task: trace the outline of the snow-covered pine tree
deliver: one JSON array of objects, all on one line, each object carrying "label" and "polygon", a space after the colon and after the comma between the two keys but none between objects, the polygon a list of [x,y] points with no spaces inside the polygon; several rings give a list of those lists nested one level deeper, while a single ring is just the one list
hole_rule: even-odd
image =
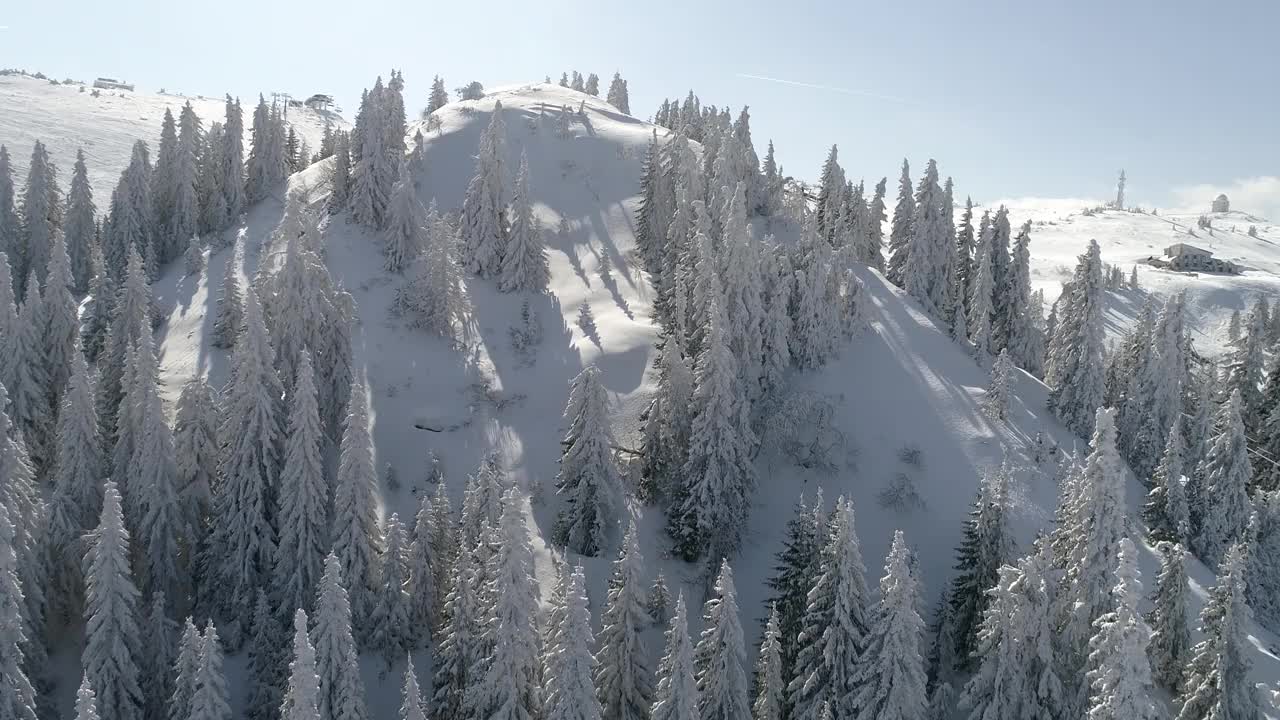
[{"label": "snow-covered pine tree", "polygon": [[782,649],[783,701],[785,711],[791,708],[785,685],[795,678],[793,670],[796,656],[800,649],[797,641],[803,628],[809,592],[815,585],[819,576],[825,538],[822,533],[826,525],[823,515],[821,489],[819,489],[816,503],[810,508],[802,495],[798,502],[793,517],[788,521],[783,549],[775,555],[777,561],[774,574],[766,583],[773,593],[769,604],[778,610]]},{"label": "snow-covered pine tree", "polygon": [[694,650],[694,661],[698,691],[699,716],[704,720],[731,720],[750,717],[749,683],[744,666],[746,659],[733,574],[727,559],[721,561],[713,595],[704,605],[703,632]]},{"label": "snow-covered pine tree", "polygon": [[905,271],[912,232],[911,225],[915,212],[915,202],[912,192],[909,162],[904,158],[899,183],[898,196],[893,215],[888,247],[890,254],[886,271],[886,277],[895,284],[901,287],[905,286]]},{"label": "snow-covered pine tree", "polygon": [[994,283],[992,258],[993,232],[988,214],[984,213],[976,246],[974,250],[973,262],[969,282],[969,292],[966,318],[969,331],[969,338],[977,357],[984,361],[993,347],[992,336],[992,326]]},{"label": "snow-covered pine tree", "polygon": [[633,520],[626,535],[609,584],[607,604],[601,618],[601,628],[597,641],[595,685],[606,717],[621,720],[647,720],[653,699],[653,680],[643,636],[652,621],[644,605],[643,559],[640,550],[636,526]]},{"label": "snow-covered pine tree", "polygon": [[928,313],[943,320],[949,320],[948,307],[951,290],[950,271],[953,267],[954,239],[947,234],[948,223],[943,216],[943,193],[939,185],[936,162],[931,159],[919,184],[914,201],[914,213],[911,220],[911,234],[907,249],[907,257],[902,269],[905,288],[924,308]]},{"label": "snow-covered pine tree", "polygon": [[[261,94],[253,116],[251,149],[246,164],[245,203],[255,203],[267,197],[286,176],[288,172],[284,142],[284,122],[277,105],[268,106]],[[226,132],[232,133],[229,123]]]},{"label": "snow-covered pine tree", "polygon": [[1062,540],[1058,563],[1065,569],[1056,612],[1062,633],[1059,674],[1068,685],[1066,708],[1087,708],[1088,687],[1084,683],[1081,671],[1086,667],[1088,642],[1093,633],[1093,623],[1111,608],[1110,586],[1125,528],[1124,466],[1117,449],[1113,409],[1097,408],[1095,430],[1090,443],[1092,449],[1078,478],[1074,480],[1075,492],[1068,525],[1059,528]]},{"label": "snow-covered pine tree", "polygon": [[43,143],[38,139],[34,145],[21,203],[18,209],[21,223],[19,254],[10,260],[21,259],[21,264],[15,268],[15,276],[21,280],[33,274],[42,286],[56,235],[62,230],[62,194],[57,182],[57,172]]},{"label": "snow-covered pine tree", "polygon": [[971,198],[967,196],[964,210],[961,216],[961,220],[955,236],[957,261],[955,277],[956,289],[956,296],[963,301],[966,313],[970,310],[968,304],[971,295],[970,286],[974,273],[974,257],[977,240],[973,224],[973,203]]},{"label": "snow-covered pine tree", "polygon": [[710,324],[706,343],[698,360],[691,406],[693,411],[689,452],[683,471],[684,485],[676,489],[669,531],[675,540],[677,554],[689,560],[705,555],[714,558],[729,557],[737,550],[745,524],[751,494],[755,486],[754,464],[750,455],[757,439],[749,424],[749,413],[741,406],[747,400],[740,387],[737,366],[729,347],[729,325],[713,274],[709,284],[710,305],[708,309]]},{"label": "snow-covered pine tree", "polygon": [[11,160],[7,147],[0,145],[0,252],[6,255],[6,266],[11,261],[15,265],[5,270],[18,269],[19,255],[18,241],[20,224],[15,205],[15,190]]},{"label": "snow-covered pine tree", "polygon": [[503,190],[504,175],[503,162],[505,155],[505,127],[502,116],[503,110],[501,102],[496,100],[489,124],[481,136],[474,175],[467,188],[462,208],[461,232],[467,268],[472,272],[487,278],[499,275],[508,244],[508,227]]},{"label": "snow-covered pine tree", "polygon": [[201,123],[189,101],[184,106],[179,117],[179,125],[169,207],[170,213],[168,225],[157,235],[166,239],[159,256],[160,262],[167,262],[177,257],[186,247],[189,240],[199,233],[199,204],[197,184],[198,159],[203,141]]},{"label": "snow-covered pine tree", "polygon": [[[85,674],[77,691],[74,715],[75,720],[99,720],[96,697],[88,678]],[[19,714],[18,718],[31,718],[35,715],[27,716]]]},{"label": "snow-covered pine tree", "polygon": [[121,283],[124,278],[130,251],[136,251],[144,258],[148,277],[154,277],[157,269],[153,249],[154,237],[154,219],[152,207],[151,177],[152,173],[146,144],[140,140],[133,145],[130,163],[123,173],[111,199],[110,213],[103,226],[102,245],[108,271]]},{"label": "snow-covered pine tree", "polygon": [[1012,238],[1012,233],[1007,209],[1001,205],[990,219],[990,228],[992,232],[992,244],[991,255],[993,282],[993,352],[1006,348],[1010,319],[1014,313],[1023,309],[1014,307],[1012,299],[1011,260],[1010,246]]},{"label": "snow-covered pine tree", "polygon": [[377,476],[368,413],[368,392],[362,380],[352,382],[348,411],[340,447],[333,502],[332,549],[339,559],[343,575],[348,580],[354,632],[361,645],[367,644],[373,630],[370,621],[376,599],[379,594],[378,555],[382,547],[382,533],[378,521],[376,501]]},{"label": "snow-covered pine tree", "polygon": [[462,718],[467,689],[480,680],[481,664],[483,660],[480,635],[483,619],[475,585],[476,573],[470,548],[464,548],[459,554],[453,569],[451,586],[444,605],[444,621],[439,642],[434,655],[435,672],[433,686],[432,717],[444,719]]},{"label": "snow-covered pine tree", "polygon": [[279,474],[283,388],[272,364],[273,352],[256,292],[250,287],[245,296],[244,328],[233,353],[219,442],[223,449],[219,485],[215,488],[214,515],[219,518],[211,535],[206,563],[207,581],[216,588],[217,608],[223,617],[237,619],[245,626],[250,622],[255,591],[269,582],[274,565],[276,538],[272,523],[275,513],[273,491]]},{"label": "snow-covered pine tree", "polygon": [[1206,637],[1192,648],[1192,657],[1185,670],[1182,693],[1177,700],[1182,704],[1176,720],[1258,720],[1262,717],[1255,688],[1249,679],[1251,662],[1247,633],[1252,614],[1245,600],[1246,546],[1236,542],[1225,554],[1218,572],[1218,583],[1210,592],[1200,615],[1200,630]]},{"label": "snow-covered pine tree", "polygon": [[44,304],[40,295],[38,282],[33,272],[26,284],[26,296],[18,314],[15,330],[0,349],[0,367],[6,375],[1,379],[8,391],[10,420],[25,442],[29,456],[38,476],[43,478],[50,467],[54,427],[53,416],[49,404],[50,383],[46,345],[46,328]]},{"label": "snow-covered pine tree", "polygon": [[150,219],[153,237],[156,241],[152,249],[163,254],[167,240],[167,233],[171,225],[176,187],[178,156],[177,125],[171,108],[166,108],[162,117],[160,137],[157,149],[155,164],[150,179],[151,208],[153,215]]},{"label": "snow-covered pine tree", "polygon": [[26,672],[24,648],[31,640],[27,634],[32,630],[25,622],[23,610],[25,603],[22,586],[19,576],[18,557],[15,551],[15,529],[5,505],[0,504],[0,607],[5,608],[0,624],[0,714],[15,720],[36,720],[36,691]]},{"label": "snow-covered pine tree", "polygon": [[247,676],[249,680],[248,696],[245,714],[252,720],[273,720],[279,710],[286,680],[285,630],[266,598],[266,593],[259,589],[254,609],[252,635],[248,643],[247,662]]},{"label": "snow-covered pine tree", "polygon": [[1035,542],[1034,550],[1017,562],[1018,574],[1013,586],[1019,597],[1019,606],[1024,614],[1020,641],[1023,647],[1021,669],[1026,679],[1025,703],[1024,716],[1035,718],[1050,717],[1064,705],[1064,685],[1059,673],[1054,643],[1058,635],[1052,612],[1057,590],[1054,585],[1052,547],[1048,537],[1039,537]]},{"label": "snow-covered pine tree", "polygon": [[439,75],[435,75],[433,79],[429,97],[425,112],[428,116],[445,105],[449,103],[449,98],[443,82]]},{"label": "snow-covered pine tree", "polygon": [[492,654],[482,666],[483,677],[468,689],[467,707],[472,709],[474,717],[485,717],[497,720],[525,720],[538,717],[543,706],[539,681],[539,635],[534,620],[537,613],[537,592],[533,578],[533,555],[524,515],[524,506],[514,486],[504,493],[501,519],[495,533],[499,540],[490,571],[491,585],[488,589],[493,605],[485,640],[492,648]]},{"label": "snow-covered pine tree", "polygon": [[564,450],[556,483],[558,493],[565,496],[567,506],[558,520],[555,532],[559,543],[578,553],[593,556],[600,552],[612,532],[622,509],[623,497],[622,481],[614,460],[612,448],[614,442],[608,410],[608,398],[597,368],[593,365],[588,367],[572,381],[569,398],[563,418],[567,426],[563,440]]},{"label": "snow-covered pine tree", "polygon": [[1189,511],[1184,486],[1185,477],[1183,461],[1184,449],[1180,420],[1175,420],[1170,426],[1163,456],[1152,478],[1152,487],[1142,511],[1142,517],[1148,528],[1148,532],[1152,540],[1174,542],[1185,545],[1191,528]]},{"label": "snow-covered pine tree", "polygon": [[921,637],[925,624],[917,610],[919,599],[911,565],[911,553],[906,545],[903,531],[895,531],[894,539],[885,563],[885,574],[880,581],[880,599],[870,614],[865,646],[858,660],[849,697],[840,704],[855,711],[855,717],[867,720],[923,720],[927,703],[926,680],[923,658],[920,653]]},{"label": "snow-covered pine tree", "polygon": [[699,720],[700,695],[695,673],[694,653],[688,630],[686,606],[682,590],[678,596],[674,614],[666,632],[665,653],[658,667],[655,700],[651,715],[652,720]]},{"label": "snow-covered pine tree", "polygon": [[1009,387],[1013,371],[1012,362],[1007,348],[1001,350],[992,367],[990,382],[987,393],[983,400],[983,408],[988,418],[994,421],[1007,419],[1009,407]]},{"label": "snow-covered pine tree", "polygon": [[657,390],[648,408],[643,429],[644,464],[641,492],[649,502],[669,498],[672,487],[680,482],[680,477],[687,454],[692,417],[689,406],[693,390],[693,377],[687,360],[682,354],[680,344],[669,337],[663,346],[659,362],[659,373]]},{"label": "snow-covered pine tree", "polygon": [[1260,624],[1269,629],[1280,628],[1280,549],[1280,489],[1256,494],[1254,501],[1254,509],[1248,532],[1252,542],[1249,548],[1246,580],[1246,598]]},{"label": "snow-covered pine tree", "polygon": [[740,180],[728,198],[722,223],[723,229],[722,245],[725,257],[722,267],[724,282],[724,303],[730,351],[734,354],[739,375],[738,385],[745,397],[745,402],[739,405],[738,413],[750,413],[751,406],[760,396],[761,361],[763,357],[763,342],[761,327],[764,311],[761,298],[763,291],[759,257],[762,251],[746,221],[746,184]]},{"label": "snow-covered pine tree", "polygon": [[221,291],[217,301],[211,341],[214,347],[227,348],[234,346],[243,326],[243,301],[240,288],[239,269],[235,251],[233,250],[227,259]]},{"label": "snow-covered pine tree", "polygon": [[1014,545],[1008,519],[1008,496],[1011,471],[1007,461],[1000,466],[992,468],[984,474],[980,489],[964,524],[963,538],[957,551],[956,574],[952,581],[947,601],[950,605],[951,633],[954,644],[953,654],[962,670],[971,668],[979,658],[976,653],[981,624],[991,597],[988,591],[998,583],[1000,567],[1010,561]]},{"label": "snow-covered pine tree", "polygon": [[243,115],[239,99],[233,100],[228,94],[225,99],[223,144],[220,156],[223,171],[220,185],[223,199],[221,204],[225,205],[228,223],[236,222],[244,209],[244,164],[243,141]]},{"label": "snow-covered pine tree", "polygon": [[292,659],[289,665],[289,679],[278,714],[279,720],[313,720],[329,717],[321,714],[321,679],[318,673],[318,663],[317,652],[308,635],[308,619],[305,611],[299,607],[295,613],[293,622],[294,632],[292,644]]},{"label": "snow-covered pine tree", "polygon": [[1241,395],[1241,413],[1246,427],[1253,428],[1259,419],[1257,415],[1263,399],[1262,387],[1266,365],[1265,355],[1268,320],[1268,311],[1265,304],[1265,298],[1260,298],[1247,316],[1245,333],[1227,359],[1225,368],[1227,388],[1238,391]]},{"label": "snow-covered pine tree", "polygon": [[409,580],[410,625],[414,630],[411,639],[414,647],[423,647],[432,639],[439,624],[438,611],[444,588],[437,584],[437,580],[449,558],[437,555],[437,549],[433,541],[435,534],[435,510],[430,496],[424,492],[421,496],[407,553]]},{"label": "snow-covered pine tree", "polygon": [[278,508],[276,519],[279,536],[275,557],[274,586],[278,604],[282,607],[312,610],[318,581],[323,569],[326,545],[329,535],[327,502],[331,488],[325,476],[321,452],[322,432],[317,408],[313,366],[310,353],[303,350],[296,382],[292,393],[283,463],[278,482]]},{"label": "snow-covered pine tree", "polygon": [[[679,135],[667,144],[659,145],[656,130],[651,136],[643,159],[640,181],[640,201],[636,214],[636,242],[643,265],[652,275],[657,276],[661,268],[662,252],[670,234],[669,230],[676,208],[677,190],[671,176],[674,170],[670,165],[672,144],[681,144],[684,138]],[[690,189],[686,184],[685,191],[690,193]]]},{"label": "snow-covered pine tree", "polygon": [[[72,288],[76,295],[82,295],[88,291],[93,272],[91,263],[92,247],[95,243],[95,219],[96,207],[93,201],[92,189],[89,183],[83,150],[77,150],[77,157],[68,194],[63,230],[73,280]],[[0,241],[0,252],[4,251],[4,245]],[[0,218],[0,227],[5,222]],[[0,215],[5,212],[0,207]]]},{"label": "snow-covered pine tree", "polygon": [[23,647],[27,678],[38,685],[43,678],[46,660],[44,638],[46,558],[42,541],[46,510],[35,481],[36,475],[20,433],[11,423],[5,409],[9,401],[4,385],[0,382],[0,477],[7,481],[0,485],[0,504],[10,511],[10,518],[15,531],[12,543],[16,556],[19,581],[22,585],[24,604],[20,610],[26,630],[26,642]]},{"label": "snow-covered pine tree", "polygon": [[195,537],[203,538],[205,531],[204,526],[212,505],[212,489],[216,485],[217,469],[220,453],[217,437],[220,410],[217,393],[200,374],[196,374],[184,384],[178,401],[174,426],[174,442],[181,501],[184,507],[189,527],[196,533]]},{"label": "snow-covered pine tree", "polygon": [[583,569],[579,564],[569,576],[564,600],[565,606],[555,636],[557,640],[554,652],[548,649],[545,672],[547,687],[545,720],[600,720],[604,715],[592,684],[594,661],[590,651],[591,639],[591,621]]},{"label": "snow-covered pine tree", "polygon": [[133,582],[130,569],[130,538],[125,527],[120,495],[113,481],[105,482],[103,508],[98,528],[91,533],[85,558],[86,592],[86,639],[81,663],[99,702],[103,717],[124,720],[139,720],[142,710],[142,693],[139,683],[138,655],[140,644],[136,615],[139,593]]},{"label": "snow-covered pine tree", "polygon": [[785,375],[791,364],[790,336],[792,331],[792,320],[789,312],[792,296],[792,278],[783,272],[783,259],[774,247],[767,245],[760,252],[760,271],[765,291],[765,309],[761,324],[763,351],[763,360],[761,368],[761,381],[765,404],[778,401],[785,387]]},{"label": "snow-covered pine tree", "polygon": [[201,643],[193,694],[190,705],[190,715],[186,716],[191,720],[230,720],[233,716],[229,701],[230,697],[223,669],[223,654],[216,628],[211,622],[206,628]]},{"label": "snow-covered pine tree", "polygon": [[841,497],[827,528],[827,540],[821,554],[821,571],[809,593],[801,631],[797,639],[798,652],[787,691],[792,707],[791,717],[801,720],[816,719],[824,702],[829,702],[845,717],[853,717],[853,708],[845,704],[846,694],[855,689],[853,678],[858,657],[864,646],[868,626],[867,609],[869,598],[859,541],[856,533],[853,503]]},{"label": "snow-covered pine tree", "polygon": [[459,243],[457,233],[440,216],[433,201],[428,212],[428,224],[431,229],[426,252],[415,261],[405,285],[400,290],[396,300],[399,308],[410,317],[410,324],[444,337],[452,336],[466,311],[466,298],[464,292],[462,268],[458,253]]},{"label": "snow-covered pine tree", "polygon": [[1022,627],[1027,619],[1020,595],[1014,586],[1019,577],[1017,569],[1009,565],[1000,566],[998,583],[987,591],[988,598],[977,640],[975,659],[980,661],[975,673],[966,684],[957,704],[958,708],[968,712],[968,718],[986,720],[1025,720],[1021,710],[1027,699],[1025,649],[1022,643]]},{"label": "snow-covered pine tree", "polygon": [[199,226],[201,234],[212,234],[211,245],[221,247],[226,240],[220,232],[229,224],[230,220],[222,185],[223,181],[223,155],[226,143],[224,126],[221,122],[213,121],[206,133],[198,159],[197,174],[197,196],[200,209]]},{"label": "snow-covered pine tree", "polygon": [[1242,396],[1238,389],[1233,389],[1229,398],[1219,411],[1215,423],[1218,430],[1196,472],[1200,488],[1190,509],[1192,521],[1191,547],[1201,559],[1210,564],[1220,561],[1227,548],[1233,543],[1243,541],[1252,509],[1247,489],[1252,476],[1252,465],[1249,459],[1244,425]]},{"label": "snow-covered pine tree", "polygon": [[314,623],[311,632],[316,653],[315,670],[320,680],[319,715],[320,720],[366,720],[365,696],[358,663],[358,655],[351,629],[351,608],[341,575],[341,566],[336,556],[331,551],[324,561],[324,573],[319,584]]},{"label": "snow-covered pine tree", "polygon": [[997,345],[1008,350],[1015,365],[1034,375],[1042,373],[1043,359],[1037,352],[1039,343],[1036,342],[1034,319],[1031,313],[1030,245],[1031,237],[1029,219],[1021,227],[1015,239],[1006,279],[1006,286],[1000,295],[1008,305],[1007,311],[1001,314],[1004,325],[998,329]]},{"label": "snow-covered pine tree", "polygon": [[168,717],[183,718],[190,716],[192,699],[197,686],[197,673],[199,669],[203,640],[203,636],[189,615],[184,623],[176,649],[176,655],[172,660],[173,681],[169,696],[164,699]]},{"label": "snow-covered pine tree", "polygon": [[409,592],[408,540],[405,529],[397,514],[393,513],[386,519],[384,531],[385,547],[381,560],[381,584],[373,610],[368,622],[371,629],[370,647],[381,651],[388,670],[398,658],[407,654],[412,646],[411,603]]},{"label": "snow-covered pine tree", "polygon": [[336,213],[347,207],[350,202],[351,185],[352,187],[350,136],[349,132],[338,132],[335,137],[334,146],[333,163],[329,174],[331,190],[329,213]]},{"label": "snow-covered pine tree", "polygon": [[511,221],[510,236],[501,267],[500,288],[505,292],[522,291],[536,293],[545,292],[550,280],[550,272],[541,230],[537,218],[533,215],[531,198],[529,190],[529,173],[527,153],[522,152],[520,164],[516,177],[510,214]]},{"label": "snow-covered pine tree", "polygon": [[815,219],[818,233],[829,241],[833,239],[838,218],[845,184],[845,176],[838,160],[838,147],[833,144],[824,162],[821,172],[815,210]]},{"label": "snow-covered pine tree", "polygon": [[81,559],[84,555],[81,539],[92,527],[101,510],[102,498],[100,484],[103,472],[91,378],[83,355],[77,351],[72,357],[72,373],[59,411],[56,441],[56,461],[52,475],[53,486],[47,535],[51,557],[50,575],[54,601],[69,614],[79,610],[78,598],[82,596]]},{"label": "snow-covered pine tree", "polygon": [[1091,431],[1093,415],[1103,400],[1102,282],[1100,252],[1097,242],[1091,240],[1087,252],[1079,258],[1049,351],[1049,363],[1052,367],[1049,407],[1065,425],[1079,435],[1087,435]]},{"label": "snow-covered pine tree", "polygon": [[419,200],[406,164],[402,162],[398,179],[392,189],[388,209],[388,225],[384,253],[385,258],[384,267],[389,272],[400,272],[412,263],[424,249],[427,220],[426,211]]},{"label": "snow-covered pine tree", "polygon": [[1161,564],[1153,599],[1153,608],[1145,618],[1153,630],[1147,650],[1152,676],[1156,683],[1175,694],[1180,689],[1184,670],[1191,655],[1191,637],[1187,622],[1188,582],[1185,566],[1185,550],[1181,544],[1162,542],[1157,547],[1161,553]]},{"label": "snow-covered pine tree", "polygon": [[1096,631],[1090,642],[1090,670],[1087,677],[1090,684],[1089,720],[1116,720],[1120,719],[1151,720],[1160,716],[1153,701],[1152,675],[1147,653],[1152,631],[1137,611],[1142,589],[1134,544],[1127,537],[1119,541],[1118,567],[1116,571],[1117,583],[1112,592],[1112,610],[1097,619],[1094,624]]},{"label": "snow-covered pine tree", "polygon": [[615,72],[606,96],[606,101],[624,114],[630,115],[628,86],[626,80],[622,79],[619,73]]},{"label": "snow-covered pine tree", "polygon": [[752,720],[782,720],[784,708],[784,691],[782,671],[782,646],[779,614],[775,605],[771,604],[769,617],[767,621],[755,668],[755,679],[756,695],[752,707]]}]

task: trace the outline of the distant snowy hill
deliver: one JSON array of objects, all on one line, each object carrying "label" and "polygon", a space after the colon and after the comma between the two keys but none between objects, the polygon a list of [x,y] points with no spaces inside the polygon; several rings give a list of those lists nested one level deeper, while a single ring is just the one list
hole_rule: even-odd
[{"label": "distant snowy hill", "polygon": [[[44,142],[59,173],[59,180],[65,193],[78,148],[83,149],[97,208],[105,209],[121,172],[129,163],[132,144],[140,138],[148,143],[154,160],[165,108],[171,109],[175,116],[188,100],[206,128],[224,119],[224,98],[101,89],[99,97],[93,97],[91,85],[53,84],[46,80],[20,75],[0,75],[0,144],[7,146],[14,165],[16,183],[24,182],[33,143],[38,139]],[[349,124],[338,114],[298,107],[290,108],[288,121],[314,151],[318,147],[326,122],[343,129]],[[251,146],[249,133],[256,97],[242,97],[241,103],[245,116],[245,151]]]},{"label": "distant snowy hill", "polygon": [[[356,359],[371,381],[378,464],[393,464],[403,488],[381,488],[383,512],[411,518],[425,483],[428,452],[440,457],[456,508],[467,476],[491,448],[532,500],[528,508],[544,602],[550,586],[552,552],[546,541],[559,504],[554,491],[568,381],[590,363],[598,366],[609,392],[619,444],[636,447],[640,415],[654,387],[657,328],[649,317],[653,292],[635,259],[635,217],[643,152],[654,128],[592,97],[553,85],[535,84],[492,91],[480,100],[450,104],[438,112],[439,129],[410,125],[426,135],[426,171],[416,179],[423,203],[435,199],[443,210],[457,209],[472,173],[480,134],[501,99],[506,132],[508,184],[523,151],[528,154],[535,211],[548,235],[552,294],[531,299],[545,336],[531,360],[513,353],[507,331],[518,323],[523,296],[498,293],[491,282],[467,278],[473,318],[457,346],[409,328],[392,310],[402,277],[383,271],[380,237],[337,215],[328,220],[324,245],[330,272],[357,300]],[[1008,457],[1016,468],[1015,522],[1022,551],[1051,523],[1057,490],[1050,462],[1037,460],[1052,446],[1067,451],[1085,445],[1048,414],[1043,384],[1017,372],[1009,422],[992,424],[979,410],[988,375],[903,293],[873,271],[863,270],[869,326],[845,345],[838,359],[819,371],[792,374],[794,393],[825,401],[833,411],[823,437],[835,448],[834,468],[801,468],[771,435],[758,461],[759,481],[743,553],[734,559],[745,628],[755,643],[768,594],[765,586],[794,504],[802,493],[812,500],[821,486],[829,507],[838,495],[853,498],[869,578],[877,578],[894,529],[903,529],[917,560],[929,609],[949,578],[962,525],[982,473]],[[206,372],[219,385],[226,377],[226,355],[208,342],[218,288],[227,261],[243,262],[246,277],[284,244],[273,232],[289,212],[283,191],[250,211],[235,248],[214,254],[203,274],[187,277],[175,266],[156,284],[157,299],[169,312],[162,332],[162,384],[171,406],[188,376]],[[1190,218],[1170,218],[1111,213],[1088,217],[1043,207],[1012,207],[1014,221],[1034,217],[1033,281],[1053,295],[1091,236],[1102,244],[1104,260],[1126,265],[1182,238]],[[1227,259],[1258,268],[1238,277],[1187,277],[1149,269],[1139,272],[1145,287],[1162,293],[1188,288],[1197,329],[1218,338],[1226,335],[1218,321],[1259,292],[1280,290],[1280,254],[1270,240],[1245,237],[1245,223],[1222,218],[1213,238],[1199,240]],[[703,599],[703,569],[668,558],[661,509],[635,506],[650,578],[660,570],[697,606]],[[364,663],[374,719],[390,720],[399,704],[397,671],[382,677],[380,660]],[[327,192],[326,161],[291,178],[294,201],[320,208]],[[584,560],[597,623],[613,549]],[[1258,681],[1280,679],[1275,639],[1258,632],[1253,674]],[[56,96],[68,103],[85,103],[73,88],[35,86],[27,79],[0,78],[0,91]],[[74,140],[94,115],[83,108],[58,119],[63,151],[74,153]],[[555,130],[560,107],[582,104],[586,119],[573,119],[568,137]],[[157,97],[135,135],[153,137],[164,103]],[[599,342],[585,336],[575,321],[583,303],[594,313]],[[1116,332],[1142,300],[1113,297]],[[1214,577],[1196,564],[1191,569],[1197,606]],[[885,492],[906,478],[916,497],[894,505]],[[0,116],[0,139],[14,146],[30,145],[8,139],[19,124]],[[1141,564],[1148,587],[1153,583],[1156,557],[1146,550]],[[661,633],[655,628],[646,637],[654,663],[661,652]],[[1128,503],[1136,511],[1142,487],[1130,477]],[[1280,229],[1258,222],[1261,236],[1280,241]],[[127,160],[127,140],[109,149]],[[197,110],[206,121],[222,112],[219,100],[216,111]],[[786,238],[788,228],[757,227]],[[424,652],[418,667],[424,674],[431,654]]]},{"label": "distant snowy hill", "polygon": [[[1272,300],[1280,296],[1280,224],[1241,212],[1211,213],[1207,197],[1203,214],[1212,221],[1212,230],[1197,227],[1198,214],[1150,214],[1114,211],[1083,215],[1087,201],[1015,200],[1006,202],[1014,229],[1027,219],[1032,221],[1031,265],[1033,289],[1044,289],[1048,303],[1053,301],[1090,239],[1098,240],[1104,262],[1121,266],[1127,276],[1132,265],[1137,264],[1141,289],[1163,296],[1187,292],[1187,318],[1198,352],[1217,357],[1226,350],[1228,320],[1235,309],[1245,313],[1263,294]],[[1191,274],[1152,267],[1143,261],[1150,256],[1163,256],[1165,248],[1179,242],[1201,247],[1243,268],[1241,275]],[[1109,292],[1107,333],[1114,340],[1127,329],[1144,301],[1137,293]],[[1249,226],[1256,227],[1257,237],[1248,236]],[[984,208],[975,208],[978,217]]]}]

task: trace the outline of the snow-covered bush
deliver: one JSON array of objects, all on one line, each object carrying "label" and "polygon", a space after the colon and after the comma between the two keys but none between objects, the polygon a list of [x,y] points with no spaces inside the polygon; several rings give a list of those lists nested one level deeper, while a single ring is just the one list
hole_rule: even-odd
[{"label": "snow-covered bush", "polygon": [[482,84],[477,81],[472,81],[465,85],[454,90],[459,100],[478,100],[484,98],[484,89]]},{"label": "snow-covered bush", "polygon": [[830,399],[813,392],[802,391],[787,394],[775,412],[770,413],[766,423],[767,428],[764,434],[778,451],[801,467],[835,473],[845,461],[846,438],[834,421],[835,408]]},{"label": "snow-covered bush", "polygon": [[909,475],[903,472],[898,472],[876,496],[881,507],[898,512],[909,512],[924,507],[924,501],[915,489],[914,482]]}]

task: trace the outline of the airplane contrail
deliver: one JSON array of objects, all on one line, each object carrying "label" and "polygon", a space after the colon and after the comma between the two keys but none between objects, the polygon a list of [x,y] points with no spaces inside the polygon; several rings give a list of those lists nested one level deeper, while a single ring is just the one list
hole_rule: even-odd
[{"label": "airplane contrail", "polygon": [[771,77],[745,73],[735,73],[735,77],[770,82],[799,87],[821,90],[906,104],[916,104],[914,101],[904,98],[839,87]]}]

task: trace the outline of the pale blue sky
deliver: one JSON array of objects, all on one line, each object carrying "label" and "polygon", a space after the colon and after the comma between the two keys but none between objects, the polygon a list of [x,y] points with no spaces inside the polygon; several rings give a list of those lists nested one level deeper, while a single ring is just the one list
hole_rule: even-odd
[{"label": "pale blue sky", "polygon": [[[911,157],[914,172],[935,156],[943,173],[955,176],[958,193],[987,201],[1013,196],[1106,197],[1121,166],[1129,172],[1131,201],[1167,207],[1196,201],[1211,188],[1234,192],[1239,206],[1280,216],[1280,168],[1280,43],[1280,3],[1273,0],[1152,0],[836,2],[717,0],[685,2],[389,2],[385,0],[295,2],[226,0],[198,4],[158,0],[26,0],[0,6],[0,64],[84,79],[103,74],[188,93],[333,92],[350,114],[361,89],[392,67],[403,69],[410,112],[422,107],[432,74],[441,73],[450,89],[474,78],[489,86],[535,80],[569,69],[598,73],[605,84],[616,68],[629,80],[633,114],[649,117],[663,97],[682,96],[691,88],[711,105],[750,106],[757,149],[771,138],[788,173],[814,178],[830,144],[839,143],[842,163],[853,178],[894,176],[903,155]],[[775,78],[841,90],[775,83],[743,75]]]}]

